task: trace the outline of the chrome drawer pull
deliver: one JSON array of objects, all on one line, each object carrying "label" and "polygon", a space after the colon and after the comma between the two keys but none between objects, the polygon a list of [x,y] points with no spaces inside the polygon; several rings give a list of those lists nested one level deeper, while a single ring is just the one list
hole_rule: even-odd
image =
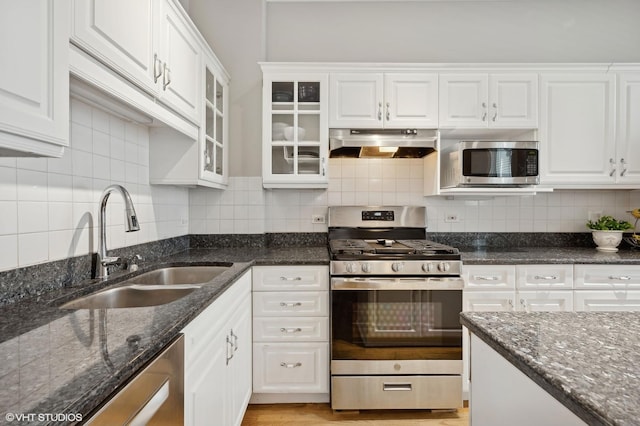
[{"label": "chrome drawer pull", "polygon": [[301,367],[302,365],[303,364],[299,362],[293,363],[289,363],[281,362],[280,365],[282,367],[290,369],[293,368]]},{"label": "chrome drawer pull", "polygon": [[383,391],[412,391],[412,384],[410,383],[383,383]]},{"label": "chrome drawer pull", "polygon": [[534,279],[539,280],[556,280],[559,278],[556,276],[535,276]]},{"label": "chrome drawer pull", "polygon": [[282,281],[301,281],[302,279],[303,278],[299,276],[295,277],[289,277],[281,276],[280,279]]},{"label": "chrome drawer pull", "polygon": [[283,333],[295,333],[300,332],[303,330],[300,328],[280,328],[280,331]]},{"label": "chrome drawer pull", "polygon": [[300,302],[294,302],[296,303],[291,302],[287,303],[288,302],[282,302],[281,301],[280,306],[285,307],[295,307],[302,306],[302,303]]},{"label": "chrome drawer pull", "polygon": [[500,279],[499,277],[493,276],[475,276],[473,277],[477,280],[486,281],[496,281]]},{"label": "chrome drawer pull", "polygon": [[608,278],[612,280],[630,280],[633,278],[630,276],[609,276]]}]

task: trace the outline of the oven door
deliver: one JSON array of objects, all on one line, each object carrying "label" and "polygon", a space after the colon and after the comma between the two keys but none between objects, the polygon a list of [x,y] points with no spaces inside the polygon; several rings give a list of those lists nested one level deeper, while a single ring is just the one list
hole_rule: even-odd
[{"label": "oven door", "polygon": [[435,278],[351,278],[335,277],[331,279],[332,317],[332,330],[331,341],[332,361],[392,360],[462,360],[462,328],[459,321],[459,315],[462,309],[462,296],[463,280],[457,277]]}]

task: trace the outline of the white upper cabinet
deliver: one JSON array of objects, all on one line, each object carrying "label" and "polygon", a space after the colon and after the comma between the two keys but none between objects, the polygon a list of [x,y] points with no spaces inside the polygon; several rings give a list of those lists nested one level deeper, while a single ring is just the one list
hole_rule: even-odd
[{"label": "white upper cabinet", "polygon": [[640,184],[640,73],[626,73],[618,75],[618,96],[617,109],[618,124],[616,146],[617,176],[617,182],[624,184]]},{"label": "white upper cabinet", "polygon": [[541,156],[540,167],[542,184],[578,187],[596,184],[614,184],[619,177],[619,164],[616,153],[615,132],[615,75],[596,72],[592,73],[541,74],[541,109],[540,148]]},{"label": "white upper cabinet", "polygon": [[333,73],[330,77],[330,86],[329,127],[334,128],[436,128],[438,123],[438,76],[434,73]]},{"label": "white upper cabinet", "polygon": [[263,188],[326,188],[328,184],[328,127],[327,123],[328,73],[288,72],[281,68],[267,70],[263,64],[263,148],[262,155],[263,167]]},{"label": "white upper cabinet", "polygon": [[151,0],[73,0],[73,22],[71,40],[75,44],[194,123],[198,123],[200,107],[199,96],[200,50],[197,37],[180,6],[172,0],[160,2]]},{"label": "white upper cabinet", "polygon": [[158,49],[158,21],[156,17],[160,14],[161,3],[154,0],[73,0],[73,22],[71,40],[90,54],[135,83],[148,91],[155,92],[157,87],[157,80],[160,76],[161,64],[156,60]]},{"label": "white upper cabinet", "polygon": [[68,48],[69,26],[69,2],[65,0],[47,0],[17,1],[1,0],[0,29],[0,54],[3,64],[0,68],[0,156],[62,156],[64,146],[68,146],[69,124],[69,65]]},{"label": "white upper cabinet", "polygon": [[537,104],[538,82],[537,74],[441,74],[439,78],[440,91],[439,102],[439,128],[445,128],[536,128],[538,124]]}]

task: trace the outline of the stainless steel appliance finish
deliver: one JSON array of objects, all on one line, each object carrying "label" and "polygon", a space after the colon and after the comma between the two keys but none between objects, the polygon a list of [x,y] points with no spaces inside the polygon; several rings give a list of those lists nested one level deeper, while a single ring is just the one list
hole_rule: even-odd
[{"label": "stainless steel appliance finish", "polygon": [[513,187],[530,186],[539,184],[539,171],[538,167],[539,153],[537,141],[462,141],[452,145],[443,147],[440,152],[441,166],[441,188],[468,187]]},{"label": "stainless steel appliance finish", "polygon": [[92,426],[135,425],[184,425],[184,335],[181,336],[171,344],[146,367],[139,373],[120,391],[114,396],[94,415],[85,423]]},{"label": "stainless steel appliance finish", "polygon": [[330,157],[369,158],[420,158],[434,151],[439,138],[438,130],[412,129],[330,129],[329,134]]},{"label": "stainless steel appliance finish", "polygon": [[460,275],[461,262],[458,249],[426,240],[426,212],[424,207],[384,206],[363,207],[353,206],[329,207],[329,243],[331,255],[331,381],[332,385],[331,402],[333,409],[364,409],[459,408],[462,403],[462,330],[458,317],[461,310],[463,281]]}]

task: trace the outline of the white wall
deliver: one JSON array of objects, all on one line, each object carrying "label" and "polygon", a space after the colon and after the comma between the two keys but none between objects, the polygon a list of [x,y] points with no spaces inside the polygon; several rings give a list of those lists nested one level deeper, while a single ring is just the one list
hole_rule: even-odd
[{"label": "white wall", "polygon": [[97,243],[98,202],[104,188],[113,183],[122,184],[130,192],[140,223],[140,232],[124,233],[124,206],[120,196],[115,193],[110,196],[107,209],[107,248],[115,248],[188,234],[188,190],[183,188],[152,186],[148,183],[148,158],[149,143],[148,128],[133,124],[76,100],[71,99],[70,148],[66,149],[63,158],[0,158],[0,211],[2,215],[0,222],[0,271],[96,252]]}]

